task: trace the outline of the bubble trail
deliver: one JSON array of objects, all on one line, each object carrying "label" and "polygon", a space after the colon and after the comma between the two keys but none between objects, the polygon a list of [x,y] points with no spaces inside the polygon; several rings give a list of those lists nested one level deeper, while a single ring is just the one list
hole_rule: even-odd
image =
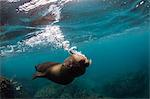
[{"label": "bubble trail", "polygon": [[[55,48],[62,48],[67,51],[70,52],[72,50],[76,53],[81,54],[81,53],[77,51],[77,47],[76,46],[70,47],[70,43],[69,41],[65,39],[65,36],[61,30],[60,26],[54,24],[60,21],[61,10],[64,6],[67,3],[74,0],[32,0],[28,2],[27,2],[22,5],[20,5],[16,11],[27,13],[31,11],[39,8],[40,7],[44,7],[45,5],[49,5],[47,9],[46,7],[46,10],[44,10],[43,16],[49,14],[53,15],[55,20],[51,24],[44,26],[42,26],[42,28],[37,30],[36,32],[33,32],[26,35],[26,36],[31,35],[31,37],[27,39],[17,42],[17,44],[15,45],[9,45],[4,48],[6,50],[1,50],[1,55],[4,54],[15,52],[24,52],[30,49],[31,48],[45,46],[51,45],[52,46]],[[18,2],[15,0],[11,0],[12,3],[14,1]]]}]

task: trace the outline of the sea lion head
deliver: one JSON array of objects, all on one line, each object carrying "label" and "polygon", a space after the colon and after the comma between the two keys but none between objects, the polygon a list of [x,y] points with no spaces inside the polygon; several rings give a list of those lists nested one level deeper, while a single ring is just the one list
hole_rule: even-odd
[{"label": "sea lion head", "polygon": [[78,54],[73,54],[72,56],[75,62],[76,62],[80,65],[79,66],[83,67],[87,67],[91,64],[91,60],[86,57],[86,56]]},{"label": "sea lion head", "polygon": [[67,67],[68,72],[69,70],[70,75],[74,76],[72,77],[77,77],[83,75],[85,73],[86,69],[86,67],[87,67],[91,64],[91,60],[84,56],[85,55],[77,54],[73,54],[65,60],[63,64],[66,68]]},{"label": "sea lion head", "polygon": [[83,75],[85,72],[87,67],[91,64],[91,60],[89,59],[85,56],[79,53],[72,53],[74,54],[70,54],[72,55],[70,56],[66,59],[65,60],[63,64],[61,65],[63,66],[65,71],[69,73],[67,74],[70,75],[73,77],[77,77]]}]

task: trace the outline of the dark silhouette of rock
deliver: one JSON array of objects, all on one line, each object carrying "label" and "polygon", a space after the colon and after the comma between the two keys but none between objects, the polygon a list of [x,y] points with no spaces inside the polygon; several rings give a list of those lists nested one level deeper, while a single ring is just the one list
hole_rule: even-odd
[{"label": "dark silhouette of rock", "polygon": [[0,77],[0,94],[1,98],[14,98],[14,89],[12,84],[11,84],[10,80],[9,80],[4,77]]},{"label": "dark silhouette of rock", "polygon": [[0,99],[3,98],[1,99],[5,98],[3,99],[8,98],[24,98],[31,97],[25,88],[23,88],[23,86],[19,83],[16,81],[10,80],[7,78],[0,76]]}]

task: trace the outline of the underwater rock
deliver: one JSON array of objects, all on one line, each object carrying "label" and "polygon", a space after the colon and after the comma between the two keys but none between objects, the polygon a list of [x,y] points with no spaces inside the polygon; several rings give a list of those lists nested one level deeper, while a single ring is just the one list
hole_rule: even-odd
[{"label": "underwater rock", "polygon": [[60,93],[63,92],[63,86],[53,83],[52,84],[45,86],[42,88],[38,90],[34,96],[34,97],[39,98],[43,97],[46,98],[59,98]]},{"label": "underwater rock", "polygon": [[0,94],[1,98],[20,98],[31,97],[28,93],[23,87],[21,84],[16,81],[12,80],[10,80],[7,78],[0,76]]},{"label": "underwater rock", "polygon": [[14,98],[14,91],[12,90],[14,90],[13,86],[10,81],[11,80],[6,79],[8,78],[2,77],[0,75],[0,94],[1,98]]},{"label": "underwater rock", "polygon": [[75,83],[73,84],[72,84],[68,86],[66,86],[63,92],[60,96],[60,98],[69,98],[67,99],[72,98],[91,98],[89,99],[97,98],[101,98],[103,97],[99,94],[101,93],[96,93],[95,90],[94,90],[90,88],[87,87],[89,86],[83,87],[84,86],[77,84],[79,83]]},{"label": "underwater rock", "polygon": [[149,85],[148,74],[147,72],[139,71],[140,72],[131,73],[118,77],[113,80],[106,83],[102,88],[102,93],[106,95],[107,96],[113,97],[116,98],[134,98],[132,97],[137,98],[148,98],[149,96]]},{"label": "underwater rock", "polygon": [[105,98],[99,94],[101,93],[97,93],[92,89],[83,87],[83,86],[77,83],[73,83],[65,86],[64,85],[60,85],[52,83],[52,84],[46,86],[37,91],[37,92],[34,97],[39,98],[63,98],[67,99],[76,98],[91,98],[89,99],[98,98]]}]

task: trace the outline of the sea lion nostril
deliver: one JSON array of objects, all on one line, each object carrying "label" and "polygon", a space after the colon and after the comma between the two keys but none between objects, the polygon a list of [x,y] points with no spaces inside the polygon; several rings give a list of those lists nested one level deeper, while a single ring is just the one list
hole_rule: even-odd
[{"label": "sea lion nostril", "polygon": [[84,66],[87,67],[91,64],[88,63],[90,62],[86,63],[85,62]]}]

